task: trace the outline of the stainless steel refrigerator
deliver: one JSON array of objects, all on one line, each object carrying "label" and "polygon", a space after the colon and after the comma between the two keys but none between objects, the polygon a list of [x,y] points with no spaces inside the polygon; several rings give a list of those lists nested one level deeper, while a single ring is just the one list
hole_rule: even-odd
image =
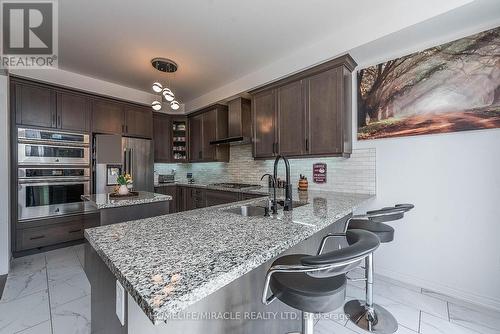
[{"label": "stainless steel refrigerator", "polygon": [[128,173],[132,176],[133,182],[133,190],[148,191],[153,192],[154,188],[154,180],[153,171],[154,167],[153,144],[152,140],[123,137],[116,135],[96,135],[94,138],[94,189],[95,193],[107,193],[112,192],[117,184],[116,179],[119,174]]}]

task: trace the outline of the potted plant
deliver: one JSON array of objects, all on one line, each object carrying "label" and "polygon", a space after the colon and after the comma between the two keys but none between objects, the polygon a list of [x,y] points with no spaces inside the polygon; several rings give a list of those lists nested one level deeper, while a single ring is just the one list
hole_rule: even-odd
[{"label": "potted plant", "polygon": [[118,193],[120,195],[127,195],[129,192],[128,184],[132,184],[133,181],[131,175],[126,173],[127,174],[122,174],[117,177],[117,183],[119,184]]}]

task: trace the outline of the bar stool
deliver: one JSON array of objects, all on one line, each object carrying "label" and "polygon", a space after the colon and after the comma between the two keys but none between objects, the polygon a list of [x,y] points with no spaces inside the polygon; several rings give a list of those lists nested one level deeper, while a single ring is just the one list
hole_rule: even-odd
[{"label": "bar stool", "polygon": [[[316,255],[296,254],[283,256],[274,261],[267,273],[261,302],[268,305],[277,299],[295,309],[302,311],[302,334],[313,334],[314,314],[330,312],[342,306],[345,301],[346,273],[356,267],[379,246],[380,242],[376,235],[368,231],[352,229],[346,232],[345,236],[350,246],[330,252]],[[273,293],[268,297],[268,289]]]},{"label": "bar stool", "polygon": [[[369,254],[365,260],[366,301],[352,300],[344,305],[344,311],[349,317],[351,321],[361,328],[369,332],[374,333],[390,334],[396,332],[398,328],[397,321],[392,314],[380,305],[373,303],[373,254]],[[390,226],[383,223],[398,220],[404,217],[404,214],[415,207],[411,204],[397,204],[393,207],[387,207],[377,210],[369,211],[364,215],[353,216],[346,223],[345,231],[347,232],[353,229],[359,229],[369,231],[377,235],[381,243],[391,242],[394,238],[394,229]]]}]

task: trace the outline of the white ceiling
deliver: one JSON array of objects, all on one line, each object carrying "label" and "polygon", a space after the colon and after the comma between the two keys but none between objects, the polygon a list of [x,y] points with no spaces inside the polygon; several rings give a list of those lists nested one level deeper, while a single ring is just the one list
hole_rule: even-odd
[{"label": "white ceiling", "polygon": [[[364,0],[249,0],[245,1],[229,0],[150,0],[142,1],[120,0],[59,0],[59,66],[63,69],[149,92],[151,83],[159,79],[166,81],[168,76],[153,69],[150,64],[151,57],[169,57],[179,63],[179,69],[173,78],[173,90],[182,102],[191,101],[288,56],[328,38],[340,42],[355,39],[361,34],[370,39],[371,29],[359,30],[369,21],[378,35],[391,33],[407,25],[432,17],[467,3],[472,0],[386,0],[382,1]],[[312,65],[304,62],[303,68]],[[398,24],[391,25],[392,20]]]}]

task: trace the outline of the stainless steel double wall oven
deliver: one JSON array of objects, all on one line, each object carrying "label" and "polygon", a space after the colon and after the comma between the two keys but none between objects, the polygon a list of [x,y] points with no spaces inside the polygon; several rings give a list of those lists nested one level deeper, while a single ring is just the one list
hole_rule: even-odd
[{"label": "stainless steel double wall oven", "polygon": [[80,196],[90,193],[90,166],[89,135],[48,130],[22,128],[18,128],[18,216],[19,221],[30,219],[40,218],[85,211],[85,205]]}]

